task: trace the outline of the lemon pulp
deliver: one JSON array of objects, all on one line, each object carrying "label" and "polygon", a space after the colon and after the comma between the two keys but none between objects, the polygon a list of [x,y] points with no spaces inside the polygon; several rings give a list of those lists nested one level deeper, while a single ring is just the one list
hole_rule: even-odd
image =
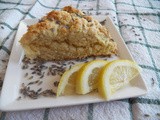
[{"label": "lemon pulp", "polygon": [[59,83],[57,91],[57,95],[56,93],[57,96],[64,94],[62,95],[70,95],[75,93],[76,79],[77,72],[83,65],[84,64],[79,64],[72,67],[72,68],[66,71],[65,72],[62,76]]},{"label": "lemon pulp", "polygon": [[134,62],[127,60],[115,60],[109,63],[105,66],[102,69],[102,71],[100,75],[99,87],[98,88],[99,92],[105,99],[109,100],[112,94],[121,88],[126,85],[135,77],[139,74],[140,70],[139,66]]}]

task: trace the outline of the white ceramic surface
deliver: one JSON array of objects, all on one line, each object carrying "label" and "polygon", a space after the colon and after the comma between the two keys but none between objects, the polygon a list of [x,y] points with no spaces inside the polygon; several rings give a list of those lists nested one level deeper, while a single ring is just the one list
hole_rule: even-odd
[{"label": "white ceramic surface", "polygon": [[[39,20],[33,19],[27,19],[29,20],[25,20],[21,21],[18,30],[13,46],[10,57],[2,89],[0,101],[0,109],[3,111],[23,110],[28,109],[48,108],[51,107],[65,106],[83,104],[101,102],[102,102],[106,101],[102,98],[96,93],[92,93],[85,95],[74,95],[70,96],[50,97],[41,97],[35,100],[26,98],[21,100],[17,100],[17,99],[19,95],[20,86],[23,80],[21,65],[22,63],[22,59],[24,55],[23,50],[18,41],[19,41],[22,36],[26,31],[27,29],[27,25],[30,25],[35,23]],[[144,81],[141,76],[140,74],[138,77],[133,80],[132,81],[129,85],[121,89],[112,96],[111,100],[115,100],[127,98],[135,97],[143,95],[147,93],[147,89]],[[110,32],[114,40],[117,42],[118,46],[118,54],[119,59],[126,59],[133,60],[130,53],[125,44],[121,36],[115,27],[113,23],[109,17],[99,16],[94,16],[97,20],[101,21],[105,19],[106,17],[106,26]],[[48,84],[43,85],[46,87],[47,85]]]}]

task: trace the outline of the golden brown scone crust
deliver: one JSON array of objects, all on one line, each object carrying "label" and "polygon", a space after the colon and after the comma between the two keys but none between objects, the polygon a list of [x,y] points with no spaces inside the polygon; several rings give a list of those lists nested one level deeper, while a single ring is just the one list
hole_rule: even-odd
[{"label": "golden brown scone crust", "polygon": [[21,38],[20,42],[25,51],[26,56],[30,58],[38,58],[44,60],[67,60],[79,58],[84,58],[88,56],[102,56],[100,55],[106,56],[114,54],[118,53],[117,52],[117,46],[116,44],[111,37],[107,29],[103,26],[96,20],[91,17],[86,15],[82,12],[81,11],[70,6],[66,6],[60,11],[52,11],[45,16],[36,24],[32,25],[28,27],[28,32]]}]

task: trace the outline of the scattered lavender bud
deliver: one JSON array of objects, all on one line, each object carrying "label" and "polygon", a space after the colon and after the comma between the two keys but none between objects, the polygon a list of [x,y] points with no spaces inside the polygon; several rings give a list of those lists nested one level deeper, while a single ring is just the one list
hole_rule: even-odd
[{"label": "scattered lavender bud", "polygon": [[3,28],[5,27],[1,26],[2,29],[5,29]]},{"label": "scattered lavender bud", "polygon": [[160,117],[160,113],[155,114]]},{"label": "scattered lavender bud", "polygon": [[145,117],[150,117],[150,115],[148,114],[144,114]]}]

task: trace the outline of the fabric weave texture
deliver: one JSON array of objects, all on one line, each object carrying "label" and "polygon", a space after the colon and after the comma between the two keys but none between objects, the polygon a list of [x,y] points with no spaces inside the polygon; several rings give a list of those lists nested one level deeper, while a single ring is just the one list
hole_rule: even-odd
[{"label": "fabric weave texture", "polygon": [[82,10],[88,14],[93,15],[108,15],[112,19],[123,38],[132,55],[135,60],[143,69],[142,76],[146,82],[148,90],[149,90],[147,95],[139,97],[115,101],[111,102],[95,103],[90,104],[73,106],[54,108],[50,108],[35,110],[20,111],[10,112],[4,112],[0,111],[0,120],[125,120],[160,120],[160,54],[160,0],[11,0],[0,0],[0,84],[2,84],[4,77],[15,35],[20,21],[26,19],[40,18],[53,9],[58,10],[68,5],[72,5],[72,6]]}]

